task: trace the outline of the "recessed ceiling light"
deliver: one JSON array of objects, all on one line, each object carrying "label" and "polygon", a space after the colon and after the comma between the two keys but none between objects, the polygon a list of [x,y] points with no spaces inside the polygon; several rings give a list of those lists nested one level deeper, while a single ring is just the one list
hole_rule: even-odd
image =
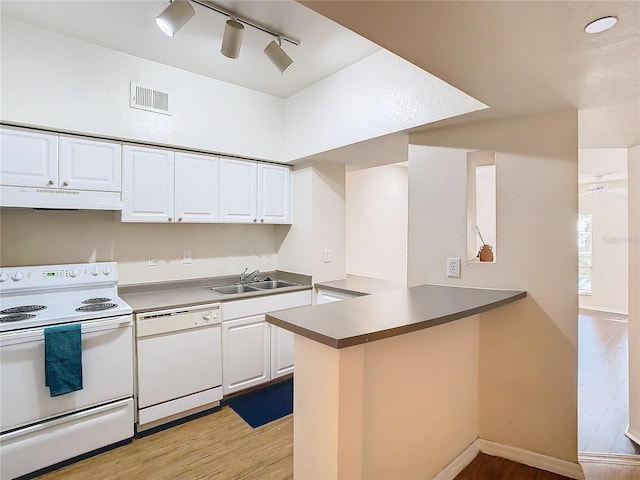
[{"label": "recessed ceiling light", "polygon": [[590,34],[603,32],[613,27],[618,21],[617,17],[613,16],[608,16],[593,21],[588,24],[585,28],[585,32]]}]

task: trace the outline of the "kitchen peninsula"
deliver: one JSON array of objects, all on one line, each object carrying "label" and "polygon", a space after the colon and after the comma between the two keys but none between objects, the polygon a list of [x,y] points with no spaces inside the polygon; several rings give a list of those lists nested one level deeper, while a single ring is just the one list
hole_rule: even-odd
[{"label": "kitchen peninsula", "polygon": [[[426,285],[353,298],[345,301],[292,309],[268,314],[266,321],[295,333],[294,444],[294,478],[432,478],[478,437],[477,400],[478,396],[479,314],[525,298],[527,292]],[[465,408],[465,402],[473,404],[473,408]]]}]

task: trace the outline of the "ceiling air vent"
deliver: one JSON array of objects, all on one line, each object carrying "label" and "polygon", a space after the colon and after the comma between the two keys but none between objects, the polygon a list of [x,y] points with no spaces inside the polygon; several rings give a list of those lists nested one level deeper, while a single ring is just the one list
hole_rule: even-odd
[{"label": "ceiling air vent", "polygon": [[167,115],[171,114],[169,110],[169,94],[131,81],[130,103],[130,107],[144,110]]}]

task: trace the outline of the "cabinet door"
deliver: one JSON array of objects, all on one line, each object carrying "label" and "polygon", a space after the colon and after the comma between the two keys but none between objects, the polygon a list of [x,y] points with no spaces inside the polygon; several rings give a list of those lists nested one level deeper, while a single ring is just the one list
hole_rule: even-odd
[{"label": "cabinet door", "polygon": [[259,315],[223,322],[222,327],[223,361],[223,394],[227,394],[242,390],[246,388],[266,382],[270,379],[270,331],[264,315]]},{"label": "cabinet door", "polygon": [[219,161],[217,157],[200,155],[183,152],[175,152],[175,216],[178,222],[217,222],[219,218],[218,210],[219,166]]},{"label": "cabinet door", "polygon": [[260,164],[258,167],[258,221],[262,223],[290,223],[290,172],[289,167],[265,164]]},{"label": "cabinet door", "polygon": [[123,166],[122,189],[123,204],[122,221],[129,222],[173,222],[174,190],[174,152],[170,150],[123,145]]},{"label": "cabinet door", "polygon": [[247,223],[253,223],[257,222],[257,165],[253,162],[232,159],[220,158],[220,220],[224,222]]},{"label": "cabinet door", "polygon": [[58,187],[58,139],[57,135],[10,128],[0,128],[0,183],[4,185],[33,186],[42,187],[46,186],[53,187]]},{"label": "cabinet door", "polygon": [[59,183],[61,187],[68,187],[72,189],[102,191],[121,191],[121,156],[122,148],[120,142],[99,141],[75,137],[61,136],[59,138]]},{"label": "cabinet door", "polygon": [[294,371],[294,333],[271,324],[271,378],[272,380],[290,373]]}]

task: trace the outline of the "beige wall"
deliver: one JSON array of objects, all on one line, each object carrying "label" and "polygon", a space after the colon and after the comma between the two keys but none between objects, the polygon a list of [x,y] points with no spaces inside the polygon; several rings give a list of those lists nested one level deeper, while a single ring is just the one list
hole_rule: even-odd
[{"label": "beige wall", "polygon": [[628,150],[629,218],[629,337],[629,426],[628,433],[636,442],[640,444],[640,145]]},{"label": "beige wall", "polygon": [[[312,275],[314,282],[345,278],[346,257],[345,246],[346,229],[345,218],[345,165],[330,163],[315,162],[311,164],[297,165],[292,172],[292,205],[293,225],[278,250],[278,265],[279,269]],[[324,262],[324,252],[330,250],[331,262]]]},{"label": "beige wall", "polygon": [[346,270],[349,274],[366,276],[406,283],[407,259],[408,171],[407,165],[394,164],[348,172],[346,176]]},{"label": "beige wall", "polygon": [[[505,119],[431,130],[411,135],[409,162],[409,236],[408,283],[414,285],[427,282],[463,286],[476,286],[526,290],[530,296],[525,301],[480,315],[479,342],[479,437],[573,462],[577,462],[577,250],[576,246],[577,192],[577,111],[549,114]],[[447,257],[466,257],[466,156],[468,151],[495,150],[497,170],[497,243],[501,249],[498,261],[491,264],[463,263],[461,279],[446,278],[445,263]]]},{"label": "beige wall", "polygon": [[[290,226],[210,224],[140,224],[119,222],[119,213],[106,211],[45,211],[29,209],[2,209],[0,213],[2,225],[0,232],[0,262],[1,266],[118,261],[120,284],[129,284],[238,274],[246,267],[266,271],[277,269],[277,253]],[[191,250],[193,259],[190,265],[181,264],[183,250]],[[154,256],[158,262],[157,266],[148,266],[148,256]]]},{"label": "beige wall", "polygon": [[296,367],[294,435],[294,477],[302,479],[429,479],[436,475],[477,438],[478,410],[478,317],[474,316],[443,325],[370,343],[337,350],[297,335],[295,342],[295,361]]},{"label": "beige wall", "polygon": [[[606,192],[587,192],[588,185],[582,185],[580,189],[579,208],[581,214],[591,214],[592,218],[592,295],[581,295],[579,299],[580,307],[624,314],[628,313],[628,195],[624,193]],[[606,182],[607,186],[620,188],[628,186],[626,180],[617,182]]]}]

